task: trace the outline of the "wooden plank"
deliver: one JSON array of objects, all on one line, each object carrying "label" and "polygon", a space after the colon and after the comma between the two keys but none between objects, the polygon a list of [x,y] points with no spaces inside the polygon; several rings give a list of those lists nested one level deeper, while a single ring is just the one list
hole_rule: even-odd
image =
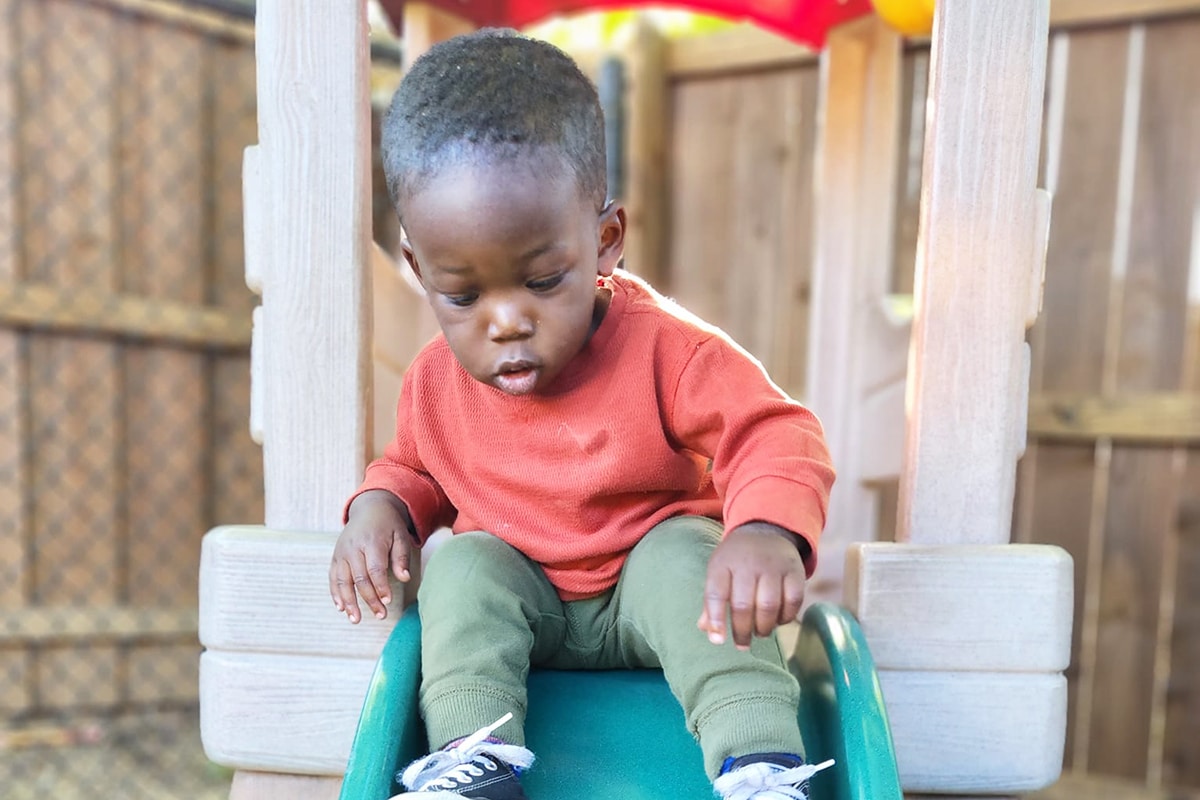
[{"label": "wooden plank", "polygon": [[1165,708],[1162,781],[1166,786],[1200,786],[1200,759],[1197,755],[1196,742],[1200,741],[1200,644],[1200,582],[1194,578],[1200,571],[1200,448],[1193,448],[1188,455],[1182,495],[1176,522],[1178,539],[1175,577],[1177,589],[1173,605],[1174,614],[1167,685],[1167,703]]},{"label": "wooden plank", "polygon": [[473,30],[475,26],[465,18],[436,6],[418,1],[405,3],[403,15],[402,50],[406,64],[410,65],[436,43]]},{"label": "wooden plank", "polygon": [[845,602],[858,619],[869,642],[875,663],[881,669],[964,671],[1062,672],[1070,658],[1073,582],[1072,559],[1060,548],[1042,545],[923,546],[877,543],[852,545],[847,553]]},{"label": "wooden plank", "polygon": [[234,775],[229,800],[277,800],[283,796],[291,800],[339,800],[342,778],[317,778],[306,776],[289,776],[267,773],[240,771]]},{"label": "wooden plank", "polygon": [[209,10],[195,5],[185,5],[167,0],[75,0],[76,3],[83,3],[147,18],[151,20],[189,29],[195,32],[228,38],[246,43],[254,40],[253,7],[252,0],[226,0],[226,2],[242,3],[248,14],[240,19],[229,14]]},{"label": "wooden plank", "polygon": [[740,70],[757,70],[786,68],[815,64],[819,57],[818,53],[807,47],[748,23],[744,23],[729,29],[705,35],[673,38],[669,40],[666,53],[666,70],[672,78],[693,77]]},{"label": "wooden plank", "polygon": [[[218,650],[263,651],[365,658],[377,658],[395,621],[395,613],[382,622],[369,615],[358,625],[351,625],[334,608],[328,592],[328,567],[336,537],[325,533],[286,532],[251,526],[227,526],[208,532],[202,542],[199,631],[201,644]],[[396,597],[404,596],[397,585]]]},{"label": "wooden plank", "polygon": [[649,22],[642,20],[637,25],[625,56],[625,104],[628,125],[625,135],[623,172],[627,189],[623,198],[627,216],[624,253],[624,266],[654,284],[661,285],[666,271],[667,165],[666,153],[669,106],[667,101],[669,89],[665,66],[667,44],[662,36]]},{"label": "wooden plank", "polygon": [[107,606],[41,606],[18,610],[0,610],[0,648],[24,644],[75,643],[82,641],[114,641],[195,639],[198,628],[198,612],[196,607],[137,608],[127,605]]},{"label": "wooden plank", "polygon": [[1192,791],[1180,788],[1169,791],[1157,791],[1149,789],[1139,782],[1120,781],[1101,777],[1094,777],[1078,773],[1065,773],[1059,781],[1046,789],[1024,796],[1026,800],[1077,800],[1082,797],[1091,800],[1200,800],[1200,790]]},{"label": "wooden plank", "polygon": [[[875,17],[831,30],[821,67],[821,116],[824,121],[817,152],[811,316],[807,342],[806,402],[822,420],[833,461],[838,464],[839,480],[832,494],[813,592],[839,596],[845,549],[850,542],[877,538],[878,494],[864,484],[862,455],[865,408],[885,366],[878,360],[887,347],[875,341],[876,334],[902,342],[887,326],[877,326],[880,302],[890,287],[895,181],[899,149],[901,38]],[[902,374],[904,352],[895,368]]]},{"label": "wooden plank", "polygon": [[[22,96],[46,98],[21,115],[22,149],[26,161],[43,165],[39,175],[25,184],[27,201],[21,221],[29,280],[63,287],[87,287],[87,291],[112,292],[117,288],[115,208],[118,202],[118,180],[111,155],[117,152],[120,132],[115,101],[119,85],[115,55],[119,28],[108,11],[64,2],[22,4],[22,63],[31,62],[23,75]],[[120,396],[118,353],[112,344],[46,334],[30,338],[29,373],[32,445],[32,602],[82,606],[115,604],[119,599],[121,572],[118,539],[122,522],[119,430]],[[119,700],[117,653],[113,647],[49,647],[37,651],[36,698],[43,707],[104,706]],[[77,136],[80,108],[88,108],[87,136]],[[80,69],[79,52],[89,53],[87,71]]]},{"label": "wooden plank", "polygon": [[1185,445],[1200,442],[1200,395],[1183,392],[1160,392],[1116,396],[1070,393],[1040,393],[1030,397],[1029,436],[1074,441],[1090,441],[1102,438],[1131,442]]},{"label": "wooden plank", "polygon": [[913,291],[916,249],[919,233],[920,206],[929,66],[929,50],[924,47],[909,47],[904,54],[902,64],[900,118],[899,126],[901,142],[900,166],[895,184],[895,215],[893,280],[890,290],[895,293],[911,295]]},{"label": "wooden plank", "polygon": [[[1113,393],[1178,390],[1182,381],[1194,207],[1200,198],[1193,176],[1200,170],[1200,153],[1193,144],[1200,138],[1200,107],[1193,96],[1199,88],[1200,53],[1192,46],[1200,29],[1200,21],[1131,29],[1131,49],[1144,54],[1136,88],[1137,110],[1130,145],[1134,154],[1127,182],[1131,212],[1128,230],[1117,229],[1124,251],[1118,263],[1117,278],[1124,282],[1118,336],[1114,335],[1110,379]],[[1088,765],[1096,772],[1153,781],[1161,763],[1161,742],[1153,735],[1163,698],[1155,689],[1160,657],[1162,603],[1172,590],[1163,573],[1173,568],[1168,555],[1181,488],[1176,454],[1168,450],[1128,446],[1113,446],[1097,642],[1096,697],[1105,699],[1095,704]],[[1163,169],[1159,160],[1164,152],[1172,152],[1170,169]]]},{"label": "wooden plank", "polygon": [[674,86],[671,179],[670,260],[663,289],[694,313],[720,326],[762,361],[777,383],[794,396],[804,392],[804,351],[798,346],[808,326],[811,223],[803,222],[810,201],[811,157],[816,120],[816,75],[811,69],[687,82]]},{"label": "wooden plank", "polygon": [[[1111,88],[1125,84],[1127,33],[1119,29],[1056,33],[1051,44],[1044,168],[1046,187],[1054,194],[1055,218],[1051,228],[1042,316],[1029,335],[1034,347],[1031,383],[1035,392],[1069,392],[1099,394],[1102,388],[1114,242],[1113,226],[1095,221],[1116,219],[1124,94]],[[1056,544],[1065,548],[1075,560],[1075,609],[1069,695],[1073,723],[1068,733],[1067,759],[1086,752],[1095,662],[1094,657],[1107,472],[1097,468],[1096,446],[1033,440],[1020,466],[1021,497],[1016,540]],[[1035,401],[1031,400],[1030,427],[1041,425]],[[1074,764],[1082,770],[1086,756]]]},{"label": "wooden plank", "polygon": [[374,333],[372,342],[373,424],[373,453],[380,454],[395,435],[396,409],[404,372],[418,352],[439,330],[421,287],[405,263],[400,263],[376,245],[372,249],[372,296]]},{"label": "wooden plank", "polygon": [[[0,607],[19,608],[29,602],[30,578],[27,568],[29,533],[29,477],[24,453],[28,443],[28,419],[23,406],[28,390],[20,333],[0,330]],[[19,126],[14,122],[19,116],[17,72],[6,63],[0,73],[0,286],[21,278],[21,253],[16,232],[19,218],[20,148]],[[29,652],[0,650],[0,714],[17,714],[26,710],[32,700],[29,690]],[[18,0],[0,0],[0,49],[13,59],[18,51]]]},{"label": "wooden plank", "polygon": [[323,657],[261,652],[231,652],[209,649],[200,657],[201,737],[207,756],[216,763],[235,768],[297,774],[337,776],[344,773],[361,708],[375,665],[375,659]]},{"label": "wooden plank", "polygon": [[1032,791],[1050,785],[1061,774],[1062,738],[1066,715],[1066,680],[1061,675],[1043,673],[879,671],[879,677],[895,745],[900,782],[906,793],[934,792],[941,794],[994,794]]},{"label": "wooden plank", "polygon": [[[207,191],[206,90],[209,79],[203,39],[188,29],[165,26],[134,17],[122,21],[121,74],[130,76],[123,93],[123,131],[135,145],[121,162],[122,288],[151,300],[200,306],[208,299]],[[126,505],[122,561],[123,599],[136,608],[190,605],[197,592],[198,557],[194,543],[207,522],[210,437],[207,355],[166,344],[154,343],[123,348],[125,480],[139,499]],[[124,694],[133,702],[171,702],[195,698],[198,645],[194,642],[136,643],[122,647]]]},{"label": "wooden plank", "polygon": [[[667,173],[671,184],[669,265],[664,286],[658,287],[699,316],[719,326],[724,277],[736,255],[731,243],[728,216],[734,202],[731,189],[732,154],[737,146],[734,125],[740,92],[754,85],[732,77],[720,77],[701,81],[685,81],[673,85],[671,163]],[[723,187],[723,191],[712,191],[717,186]]]},{"label": "wooden plank", "polygon": [[[343,503],[360,481],[371,443],[367,399],[369,393],[370,273],[366,268],[369,243],[370,205],[370,117],[368,99],[368,43],[365,4],[356,0],[271,0],[257,3],[258,117],[262,173],[271,189],[270,207],[259,211],[270,244],[263,270],[264,438],[265,516],[268,525],[295,530],[338,530]],[[262,243],[247,242],[248,250]]]},{"label": "wooden plank", "polygon": [[[253,49],[242,42],[207,41],[212,108],[207,135],[212,151],[208,177],[212,199],[208,233],[211,282],[209,288],[211,302],[219,307],[236,311],[242,319],[250,319],[257,300],[244,281],[248,256],[244,244],[242,188],[242,153],[256,137],[255,61]],[[250,435],[248,423],[250,412],[250,366],[247,352],[224,351],[212,355],[211,372],[213,403],[211,410],[210,496],[205,524],[254,523],[263,521],[263,452]]]},{"label": "wooden plank", "polygon": [[1200,13],[1200,1],[1196,0],[1051,0],[1051,22],[1052,26],[1095,25],[1134,20],[1148,20],[1156,17]]},{"label": "wooden plank", "polygon": [[[95,335],[227,349],[246,349],[249,345],[250,329],[249,314],[192,303],[183,303],[103,290],[85,294],[39,282],[0,284],[0,328],[24,328],[63,333]],[[115,270],[126,267],[115,263],[105,268]]]},{"label": "wooden plank", "polygon": [[899,539],[914,542],[1005,543],[1010,537],[1016,459],[1025,442],[1024,420],[1027,398],[1024,333],[1036,218],[1035,185],[1040,139],[1048,18],[1048,0],[996,4],[979,0],[939,5],[931,65],[929,120],[925,151],[909,395],[909,421],[901,486]]}]

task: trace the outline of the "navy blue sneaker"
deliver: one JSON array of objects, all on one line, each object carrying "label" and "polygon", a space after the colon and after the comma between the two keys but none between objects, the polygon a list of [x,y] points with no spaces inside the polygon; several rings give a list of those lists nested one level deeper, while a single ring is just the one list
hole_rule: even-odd
[{"label": "navy blue sneaker", "polygon": [[409,765],[397,778],[409,791],[394,796],[392,800],[427,798],[474,798],[478,800],[528,800],[519,781],[519,770],[532,766],[533,754],[525,748],[489,739],[489,735],[512,717],[511,713],[454,745],[431,754]]},{"label": "navy blue sneaker", "polygon": [[761,753],[727,759],[720,775],[714,783],[715,792],[724,800],[809,800],[808,781],[812,775],[833,765],[833,759],[814,765],[809,765],[798,755],[783,753]]}]

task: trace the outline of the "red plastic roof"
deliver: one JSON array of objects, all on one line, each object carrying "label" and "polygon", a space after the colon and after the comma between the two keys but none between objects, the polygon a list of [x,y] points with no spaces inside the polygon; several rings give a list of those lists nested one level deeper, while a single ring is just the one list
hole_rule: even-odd
[{"label": "red plastic roof", "polygon": [[[837,25],[871,12],[871,0],[675,0],[669,3],[638,0],[425,0],[437,7],[464,16],[478,26],[508,26],[520,28],[553,15],[585,11],[622,9],[648,5],[667,5],[739,20],[748,20],[802,43],[817,48],[823,46],[827,31]],[[401,27],[403,0],[381,0],[381,4],[398,31]]]}]

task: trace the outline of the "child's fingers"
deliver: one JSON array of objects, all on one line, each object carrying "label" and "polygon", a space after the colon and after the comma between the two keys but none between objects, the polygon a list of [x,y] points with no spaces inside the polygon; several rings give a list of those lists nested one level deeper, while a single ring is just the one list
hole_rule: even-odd
[{"label": "child's fingers", "polygon": [[396,579],[406,583],[411,577],[409,570],[410,547],[405,533],[399,533],[394,536],[391,552],[391,561],[392,571]]},{"label": "child's fingers", "polygon": [[735,646],[743,650],[749,648],[755,627],[755,611],[758,576],[752,572],[744,570],[732,575],[729,605],[730,609],[730,620]]},{"label": "child's fingers", "polygon": [[719,569],[714,573],[710,572],[706,582],[704,601],[704,611],[701,619],[706,619],[709,641],[715,644],[722,644],[725,640],[726,625],[725,612],[730,596],[732,577],[727,569]]},{"label": "child's fingers", "polygon": [[779,618],[779,624],[787,624],[795,621],[799,615],[805,595],[806,582],[803,574],[790,573],[784,576],[783,585],[783,604],[780,609]]},{"label": "child's fingers", "polygon": [[330,592],[338,611],[346,613],[351,622],[357,622],[359,610],[350,565],[345,559],[337,559],[331,564],[330,575]]},{"label": "child's fingers", "polygon": [[779,623],[784,602],[782,580],[773,576],[765,575],[759,578],[755,597],[754,618],[754,631],[759,637],[769,636]]},{"label": "child's fingers", "polygon": [[369,591],[364,591],[363,585],[356,579],[356,587],[377,618],[384,619],[388,611],[386,607],[391,601],[391,589],[389,573],[388,552],[367,552],[366,557],[367,566],[366,573],[368,579]]}]

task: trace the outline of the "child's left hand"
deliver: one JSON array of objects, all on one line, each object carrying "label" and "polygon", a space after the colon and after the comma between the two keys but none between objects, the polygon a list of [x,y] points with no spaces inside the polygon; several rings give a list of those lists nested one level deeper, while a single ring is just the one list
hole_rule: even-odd
[{"label": "child's left hand", "polygon": [[752,522],[740,526],[729,532],[713,553],[708,564],[703,610],[697,624],[715,645],[725,642],[727,623],[727,608],[735,646],[742,650],[748,650],[753,635],[768,636],[778,625],[795,621],[804,600],[806,570],[794,535],[785,529],[763,522]]}]

